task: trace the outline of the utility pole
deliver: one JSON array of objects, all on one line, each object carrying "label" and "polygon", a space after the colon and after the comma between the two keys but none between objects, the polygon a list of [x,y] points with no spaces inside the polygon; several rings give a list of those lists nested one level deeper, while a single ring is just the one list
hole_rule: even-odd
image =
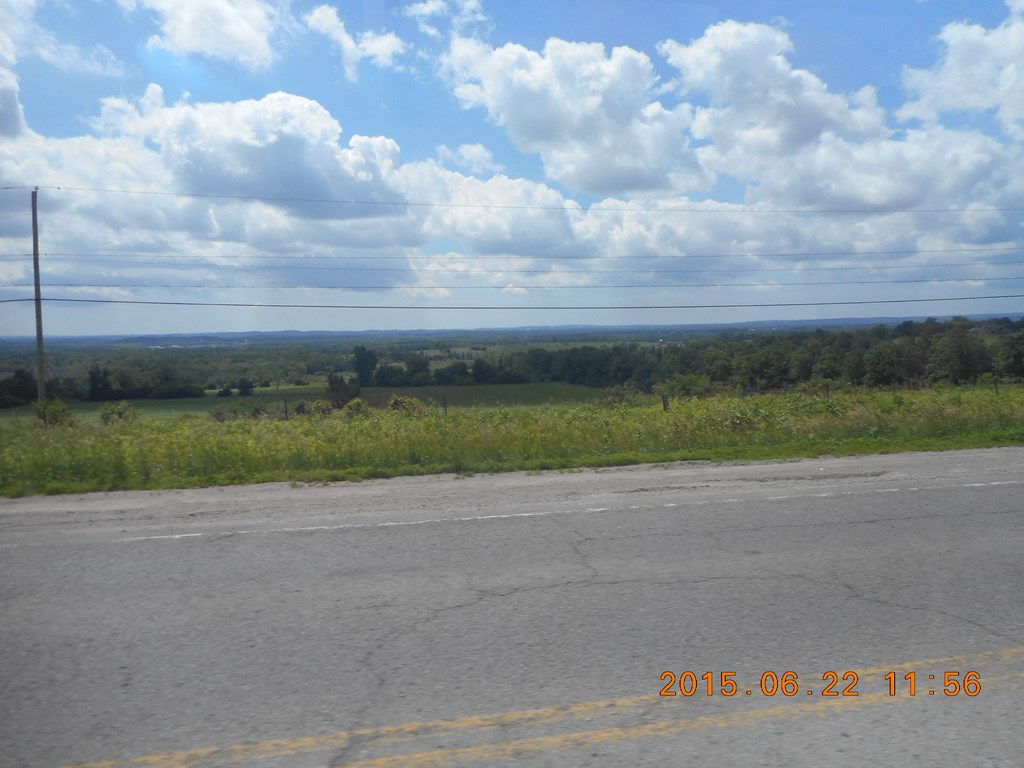
[{"label": "utility pole", "polygon": [[38,187],[32,190],[31,195],[33,246],[34,284],[35,290],[36,343],[37,405],[42,408],[45,404],[45,378],[43,340],[41,290],[39,259],[39,247],[37,201]]}]

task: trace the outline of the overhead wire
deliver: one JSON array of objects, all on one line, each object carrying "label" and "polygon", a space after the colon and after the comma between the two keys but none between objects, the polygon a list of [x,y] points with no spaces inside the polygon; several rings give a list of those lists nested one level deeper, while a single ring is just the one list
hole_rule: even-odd
[{"label": "overhead wire", "polygon": [[[1000,295],[939,297],[920,298],[798,302],[752,303],[625,305],[502,305],[442,305],[438,306],[378,304],[312,304],[176,301],[43,297],[43,302],[51,302],[128,305],[182,306],[232,307],[245,308],[349,309],[403,310],[416,311],[428,310],[487,311],[533,311],[540,310],[573,311],[697,309],[754,308],[769,308],[907,304],[1007,299],[1024,299],[1024,294],[1004,294]],[[33,298],[1,299],[0,303],[32,302]]]},{"label": "overhead wire", "polygon": [[[159,190],[131,190],[95,187],[78,187],[59,185],[39,186],[34,188],[47,190],[207,199],[219,199],[258,202],[335,204],[366,206],[422,207],[510,210],[538,210],[570,212],[615,212],[735,214],[862,215],[887,215],[901,213],[944,213],[967,214],[1024,211],[1024,207],[922,208],[887,208],[883,207],[840,209],[761,208],[747,205],[731,208],[707,208],[696,205],[685,207],[678,206],[672,207],[612,206],[592,205],[586,210],[582,206],[507,204],[476,202],[456,202],[389,200],[373,200],[353,198],[305,197],[186,192]],[[2,189],[30,189],[34,187],[5,187]]]},{"label": "overhead wire", "polygon": [[[1004,267],[1021,261],[913,265],[865,264],[846,266],[751,268],[712,270],[571,270],[463,269],[436,265],[428,269],[322,265],[322,261],[445,260],[445,255],[330,255],[259,255],[236,257],[242,260],[305,262],[300,264],[225,264],[210,261],[226,258],[218,254],[103,254],[54,252],[43,256],[49,260],[168,268],[241,269],[317,269],[351,272],[383,272],[408,273],[419,276],[437,274],[611,274],[615,273],[692,274],[739,272],[865,271],[957,267]],[[932,208],[798,209],[739,206],[712,209],[701,205],[622,206],[595,204],[586,209],[576,205],[539,205],[269,196],[52,186],[43,189],[65,191],[283,203],[554,211],[577,214],[586,213],[777,214],[816,215],[962,214],[1024,211],[1015,207],[961,208]],[[1004,295],[824,301],[698,304],[575,305],[447,305],[270,303],[45,297],[46,302],[264,308],[529,311],[540,310],[614,310],[808,307],[955,302],[1019,298],[1024,295]],[[678,256],[649,255],[596,257],[583,255],[542,256],[496,255],[474,256],[473,261],[503,258],[557,262],[572,259],[595,261],[626,260],[751,259],[766,260],[916,255],[931,253],[1016,253],[1024,248],[999,247],[786,253],[731,253]],[[950,278],[781,282],[578,285],[522,285],[513,287],[529,290],[577,289],[770,288],[825,286],[987,282],[1024,280],[1016,276],[988,277],[974,276]],[[442,289],[447,290],[506,290],[509,286],[430,286],[200,285],[120,283],[88,284],[46,282],[46,288],[201,290],[239,289],[346,290]],[[29,298],[1,299],[0,304],[33,301]],[[26,257],[8,254],[0,257],[3,262]],[[0,286],[5,289],[33,287],[17,284]],[[123,259],[161,259],[157,261],[127,261]],[[2,187],[10,190],[30,187]]]},{"label": "overhead wire", "polygon": [[[474,255],[473,260],[520,258],[527,259],[540,259],[552,261],[573,260],[601,261],[620,260],[714,259],[741,258],[772,259],[825,258],[952,253],[1003,253],[1024,251],[1024,245],[1013,246],[923,249],[842,251],[689,254],[677,255],[659,255],[643,254],[624,256],[488,254]],[[363,254],[357,255],[327,254],[279,255],[249,255],[237,257],[252,260],[293,260],[297,261],[326,260],[429,260],[445,258],[444,254]],[[157,258],[165,260],[170,256],[180,259],[196,259],[227,258],[222,254],[189,254],[160,252],[144,253],[48,252],[43,252],[40,257],[64,260],[77,260],[87,258]],[[32,253],[18,254],[0,254],[0,259],[30,258]]]},{"label": "overhead wire", "polygon": [[569,270],[504,268],[498,269],[457,268],[438,266],[422,269],[378,267],[363,267],[296,265],[193,264],[168,264],[164,262],[145,262],[102,260],[88,263],[120,264],[133,267],[142,266],[154,266],[166,269],[193,268],[223,268],[237,270],[284,270],[405,273],[417,275],[440,274],[486,274],[501,275],[524,274],[550,274],[555,276],[585,274],[636,274],[641,273],[662,274],[715,274],[768,272],[772,273],[832,271],[869,271],[908,269],[970,267],[1002,267],[1024,264],[1024,261],[957,263],[918,265],[872,265],[858,266],[755,268],[709,269],[657,269]]},{"label": "overhead wire", "polygon": [[[858,280],[749,283],[602,284],[550,285],[514,284],[513,288],[535,290],[611,289],[722,288],[742,287],[773,288],[823,286],[916,284],[1024,281],[1024,275],[1005,277],[985,277],[935,278],[879,281],[862,281]],[[134,289],[185,289],[208,290],[241,289],[302,290],[388,290],[397,289],[468,290],[507,290],[508,285],[380,285],[342,285],[216,284],[86,283],[60,283],[46,282],[47,288]],[[33,288],[34,284],[0,284],[0,289]]]}]

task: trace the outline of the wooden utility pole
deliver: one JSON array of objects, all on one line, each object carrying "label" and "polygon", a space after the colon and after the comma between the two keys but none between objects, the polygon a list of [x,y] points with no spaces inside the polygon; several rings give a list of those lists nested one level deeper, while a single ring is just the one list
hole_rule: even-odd
[{"label": "wooden utility pole", "polygon": [[36,366],[37,388],[37,403],[41,408],[45,403],[45,377],[42,320],[41,286],[40,275],[37,200],[38,188],[34,188],[31,193],[33,248],[33,258],[35,297],[36,334]]}]

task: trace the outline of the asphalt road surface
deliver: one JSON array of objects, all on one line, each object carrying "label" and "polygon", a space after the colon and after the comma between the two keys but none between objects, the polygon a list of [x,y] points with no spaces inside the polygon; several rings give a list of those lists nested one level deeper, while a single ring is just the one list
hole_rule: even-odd
[{"label": "asphalt road surface", "polygon": [[691,463],[579,472],[405,479],[312,487],[276,485],[152,493],[134,492],[0,501],[0,765],[111,768],[524,766],[1024,766],[1024,448],[970,451],[726,465]]}]

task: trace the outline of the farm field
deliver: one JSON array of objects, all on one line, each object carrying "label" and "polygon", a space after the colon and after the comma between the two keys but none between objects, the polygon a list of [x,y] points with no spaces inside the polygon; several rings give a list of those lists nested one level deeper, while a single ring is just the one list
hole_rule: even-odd
[{"label": "farm field", "polygon": [[272,481],[319,482],[446,472],[465,473],[574,468],[685,460],[745,460],[1017,445],[1024,443],[1024,385],[1003,385],[998,388],[977,385],[900,391],[852,389],[826,397],[810,393],[779,393],[742,397],[725,395],[674,400],[666,413],[652,397],[616,405],[588,403],[462,407],[414,406],[402,410],[355,408],[293,418],[243,418],[220,422],[198,412],[163,419],[145,414],[128,421],[77,420],[73,425],[44,428],[30,418],[0,421],[0,493],[8,496],[124,489],[191,487]]}]

